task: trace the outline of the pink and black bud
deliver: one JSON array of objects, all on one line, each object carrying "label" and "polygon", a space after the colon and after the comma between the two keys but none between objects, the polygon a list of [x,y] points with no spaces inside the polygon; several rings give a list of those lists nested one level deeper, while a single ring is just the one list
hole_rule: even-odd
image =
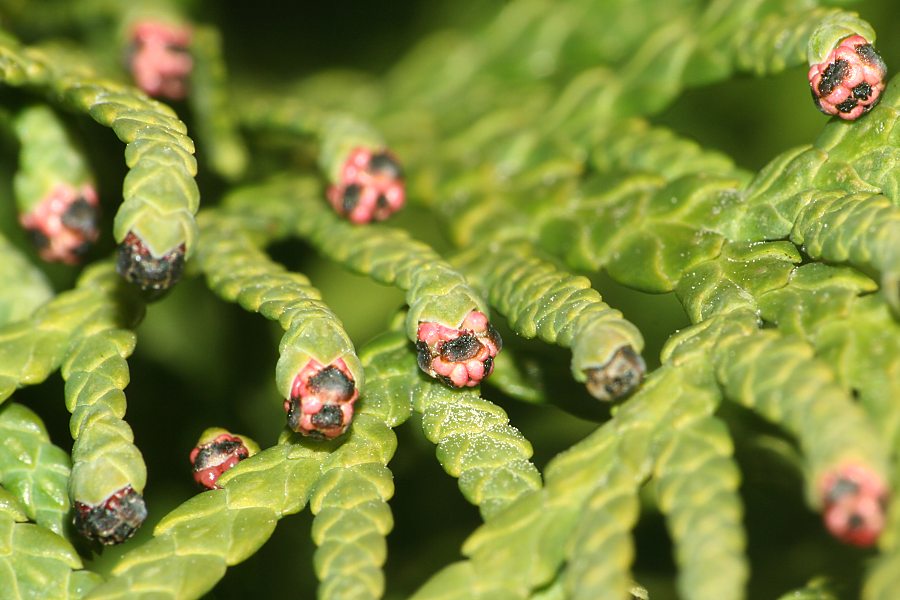
[{"label": "pink and black bud", "polygon": [[67,184],[58,184],[30,211],[20,217],[20,223],[29,234],[42,259],[51,262],[63,262],[67,264],[78,264],[99,236],[98,224],[99,216],[99,203],[96,191],[92,185],[86,184],[79,189]]},{"label": "pink and black bud", "polygon": [[833,536],[846,543],[867,548],[875,543],[885,526],[888,492],[887,487],[882,478],[863,465],[850,463],[842,466],[826,474],[820,487],[820,491],[823,502],[823,517],[826,528]]},{"label": "pink and black bud", "polygon": [[341,435],[348,429],[354,414],[354,403],[360,395],[353,378],[343,359],[338,359],[326,367],[314,359],[310,360],[294,379],[290,397],[283,405],[287,414],[288,426],[294,431],[304,435],[324,439],[333,439]]},{"label": "pink and black bud", "polygon": [[612,402],[626,397],[636,390],[643,380],[646,370],[645,362],[639,354],[630,346],[621,346],[603,366],[584,370],[587,377],[586,385],[588,392],[597,399],[606,402]]},{"label": "pink and black bud", "polygon": [[141,21],[132,28],[128,63],[136,85],[149,96],[178,100],[183,99],[187,94],[189,77],[193,68],[193,60],[189,52],[192,36],[192,29],[157,21]]},{"label": "pink and black bud", "polygon": [[223,430],[214,430],[223,432],[209,440],[206,432],[201,438],[201,442],[190,452],[190,460],[195,481],[199,484],[209,489],[217,488],[217,481],[222,474],[232,468],[239,462],[253,455],[257,448],[253,442],[246,440],[242,437],[228,433]]},{"label": "pink and black bud", "polygon": [[502,341],[499,334],[490,323],[484,313],[473,309],[458,328],[453,328],[432,322],[419,322],[416,345],[418,365],[428,375],[456,388],[476,386],[493,371],[493,360],[502,348]]},{"label": "pink and black bud", "polygon": [[146,519],[147,513],[146,507],[143,497],[129,485],[115,492],[104,501],[96,506],[92,506],[75,501],[74,526],[80,534],[90,540],[96,541],[104,545],[112,545],[121,543],[130,538]]},{"label": "pink and black bud", "polygon": [[398,161],[388,150],[373,152],[370,148],[358,147],[351,152],[341,169],[338,182],[330,187],[328,191],[329,200],[335,210],[352,222],[359,224],[384,220],[403,206],[405,201],[405,187],[402,171]]},{"label": "pink and black bud", "polygon": [[118,248],[117,257],[117,271],[125,280],[139,288],[150,300],[161,296],[180,280],[184,268],[185,256],[185,246],[182,244],[160,257],[153,256],[140,237],[130,231]]},{"label": "pink and black bud", "polygon": [[879,100],[885,85],[886,65],[871,43],[858,34],[842,39],[839,45],[830,52],[824,61],[810,66],[808,77],[814,101],[821,112],[831,115],[836,115],[845,120],[854,120],[872,109]]}]

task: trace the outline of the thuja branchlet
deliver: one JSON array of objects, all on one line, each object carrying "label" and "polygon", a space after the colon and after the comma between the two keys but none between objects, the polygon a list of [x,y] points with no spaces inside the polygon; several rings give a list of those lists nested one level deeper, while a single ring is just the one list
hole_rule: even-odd
[{"label": "thuja branchlet", "polygon": [[[212,590],[239,589],[243,561],[252,560],[282,519],[309,507],[319,598],[380,597],[390,593],[417,598],[644,598],[672,591],[692,599],[831,593],[821,574],[865,599],[892,599],[900,582],[896,448],[900,439],[900,187],[896,177],[898,87],[889,79],[890,47],[860,15],[823,3],[516,1],[499,8],[472,4],[472,23],[451,33],[430,33],[373,72],[288,73],[236,24],[238,9],[173,2],[73,2],[31,6],[0,0],[0,191],[0,332],[0,540],[0,596],[65,598],[200,597]],[[793,150],[772,139],[770,160],[756,171],[658,117],[690,88],[782,73],[814,104],[774,98],[770,120],[818,115],[822,133]],[[442,567],[396,566],[386,557],[423,555],[404,534],[411,505],[438,525],[475,518],[434,512],[415,440],[433,444],[437,462],[479,514],[455,558]],[[51,397],[59,370],[71,441],[57,438]],[[758,548],[788,564],[843,565],[841,570],[773,574]],[[397,291],[389,310],[357,279],[335,291],[346,272]],[[165,397],[181,378],[196,382],[175,413]],[[656,572],[651,544],[672,553],[678,573]],[[645,521],[658,515],[669,530],[647,545]],[[101,566],[96,554],[122,543],[113,565]],[[648,308],[651,294],[664,294],[678,309]],[[354,44],[369,44],[377,28],[367,21]],[[276,36],[293,22],[275,18],[267,25]],[[294,572],[271,585],[296,591]],[[276,553],[294,558],[300,540]],[[797,559],[817,547],[816,562]]]}]

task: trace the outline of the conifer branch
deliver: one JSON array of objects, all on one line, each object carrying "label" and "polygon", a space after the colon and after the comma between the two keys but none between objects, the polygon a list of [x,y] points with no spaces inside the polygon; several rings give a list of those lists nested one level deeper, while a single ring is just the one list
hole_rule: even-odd
[{"label": "conifer branch", "polygon": [[285,401],[290,426],[303,433],[334,437],[346,430],[352,420],[354,395],[348,403],[341,400],[333,403],[325,389],[320,392],[310,388],[321,375],[336,369],[335,376],[345,378],[355,394],[364,387],[364,373],[353,346],[340,321],[322,300],[319,293],[303,275],[288,272],[256,248],[234,219],[206,217],[202,231],[204,242],[198,258],[201,268],[206,274],[211,288],[227,300],[236,301],[245,308],[277,321],[286,330],[279,345],[280,356],[276,370],[276,383]]},{"label": "conifer branch", "polygon": [[41,419],[28,408],[15,402],[10,402],[0,407],[0,434],[2,438],[0,445],[0,486],[13,495],[23,511],[24,517],[60,536],[64,536],[67,524],[70,519],[70,506],[67,490],[71,467],[71,460],[66,452],[51,442]]},{"label": "conifer branch", "polygon": [[4,595],[12,600],[43,597],[53,597],[67,600],[82,598],[102,580],[98,575],[83,569],[81,560],[74,548],[63,538],[43,526],[28,522],[24,511],[10,492],[0,486],[0,589],[4,589]]},{"label": "conifer branch", "polygon": [[11,283],[0,286],[0,327],[27,318],[41,305],[51,299],[52,290],[44,274],[31,263],[21,251],[2,235],[0,235],[0,281]]},{"label": "conifer branch", "polygon": [[[396,428],[415,414],[442,467],[485,520],[463,543],[462,558],[436,570],[413,598],[481,599],[648,598],[630,571],[646,569],[651,594],[661,577],[633,536],[653,533],[640,519],[656,511],[666,522],[677,572],[661,582],[688,599],[741,599],[752,590],[778,596],[760,556],[774,547],[801,556],[825,529],[843,543],[878,549],[859,555],[817,545],[822,561],[843,561],[834,583],[804,572],[790,595],[825,599],[857,580],[865,599],[893,598],[898,583],[900,407],[900,237],[897,121],[900,83],[887,80],[893,47],[876,48],[875,27],[831,1],[516,0],[503,5],[437,3],[407,19],[381,9],[358,28],[348,16],[321,26],[342,35],[333,63],[367,69],[357,73],[310,69],[309,57],[264,55],[294,29],[285,18],[264,21],[272,43],[246,43],[263,24],[242,10],[185,2],[54,1],[27,10],[14,0],[0,0],[0,134],[10,160],[0,160],[0,186],[18,205],[0,207],[0,400],[61,370],[74,438],[72,470],[35,415],[15,402],[0,410],[0,588],[22,598],[45,592],[64,598],[193,598],[226,590],[245,570],[226,571],[257,553],[282,517],[310,506],[318,593],[323,599],[409,593],[406,575],[419,567],[389,561],[407,515],[391,512]],[[243,337],[243,323],[205,323],[221,313],[205,289],[283,327],[275,378],[289,425],[275,446],[254,454],[250,438],[218,440],[223,429],[207,429],[190,457],[195,476],[209,488],[162,517],[150,540],[125,547],[106,582],[86,570],[63,536],[71,489],[77,528],[104,542],[122,541],[144,518],[145,467],[124,418],[126,384],[145,385],[174,365],[186,381],[225,383],[224,372],[242,376],[239,395],[267,395],[225,346]],[[122,286],[109,259],[72,271],[76,260],[107,248],[100,213],[120,177],[104,127],[125,143],[124,198],[112,225],[119,272],[145,292],[143,300]],[[264,440],[256,411],[221,393],[165,415],[174,425],[216,415]],[[405,292],[407,306],[380,334],[356,280],[327,271],[334,264]],[[822,134],[784,152],[782,131],[818,108]],[[146,354],[128,365],[144,300],[164,300],[148,321]],[[425,21],[452,9],[455,28],[406,47]],[[723,133],[754,144],[731,157],[703,142]],[[306,276],[277,264],[284,251],[305,246],[319,253],[303,258]],[[163,299],[191,255],[203,277]],[[153,445],[149,494],[172,494]],[[34,265],[15,228],[24,228],[43,258],[69,265]],[[488,311],[503,314],[511,342],[505,353]],[[760,121],[726,131],[725,109]],[[772,147],[781,152],[756,173],[743,168]],[[813,96],[795,111],[788,77]],[[783,73],[777,87],[733,80]],[[644,377],[644,344],[662,363]],[[19,403],[53,390],[50,385],[15,394]],[[823,525],[794,517],[808,508],[821,513]],[[575,425],[554,406],[595,422]],[[573,378],[605,401],[589,403]],[[860,12],[878,16],[878,0],[867,0]],[[351,335],[371,339],[357,357]],[[348,297],[367,323],[344,313]],[[511,397],[531,404],[518,412],[504,404]],[[188,127],[196,128],[201,179]],[[760,518],[791,527],[756,527]],[[275,549],[291,561],[296,547]],[[696,115],[727,97],[730,104]]]},{"label": "conifer branch", "polygon": [[135,333],[125,328],[143,317],[144,303],[121,295],[118,303],[101,307],[72,334],[61,367],[61,374],[66,383],[66,405],[71,414],[70,431],[75,441],[72,451],[72,474],[69,483],[69,492],[74,504],[76,528],[86,536],[106,544],[120,543],[132,535],[144,520],[146,513],[142,497],[147,475],[142,455],[135,445],[131,428],[124,420],[126,405],[124,389],[131,380],[126,360],[133,352],[136,342]]},{"label": "conifer branch", "polygon": [[[40,308],[28,319],[0,327],[0,401],[7,399],[18,386],[39,384],[62,365],[71,337],[83,326],[90,323],[99,315],[107,311],[117,314],[120,301],[119,281],[110,265],[98,265],[86,269],[73,290],[58,295]],[[137,323],[133,319],[128,325],[132,326]]]}]

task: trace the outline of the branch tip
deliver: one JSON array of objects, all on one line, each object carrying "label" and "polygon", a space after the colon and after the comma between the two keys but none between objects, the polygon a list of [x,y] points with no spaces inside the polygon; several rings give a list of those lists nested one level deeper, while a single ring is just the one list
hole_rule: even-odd
[{"label": "branch tip", "polygon": [[642,357],[630,346],[623,346],[616,350],[612,357],[602,367],[586,369],[584,373],[587,377],[586,386],[589,393],[595,398],[604,402],[610,402],[627,397],[636,390],[643,380],[646,370],[646,366]]},{"label": "branch tip", "polygon": [[823,477],[820,492],[823,503],[823,519],[826,527],[833,536],[846,543],[867,548],[875,543],[885,526],[888,494],[888,489],[882,478],[867,467],[849,462],[829,472]]},{"label": "branch tip", "polygon": [[819,110],[828,115],[836,115],[845,120],[855,120],[872,109],[878,102],[885,85],[886,65],[871,43],[859,35],[853,35],[843,39],[828,55],[824,61],[811,65],[808,74],[809,82],[814,102]]},{"label": "branch tip", "polygon": [[405,202],[405,189],[402,170],[396,157],[386,149],[375,151],[365,147],[356,147],[349,155],[341,169],[340,180],[328,188],[327,196],[334,210],[352,222],[358,224],[385,220],[392,214],[402,208]]},{"label": "branch tip", "polygon": [[118,248],[116,268],[118,273],[128,282],[138,287],[146,296],[148,300],[158,299],[180,280],[184,268],[185,256],[185,247],[183,243],[160,257],[153,256],[140,237],[133,232],[129,232]]},{"label": "branch tip", "polygon": [[205,432],[190,453],[190,460],[195,481],[200,485],[208,489],[214,489],[218,488],[217,481],[222,474],[232,468],[239,462],[255,454],[254,449],[256,445],[250,441],[221,429],[210,429]]},{"label": "branch tip", "polygon": [[33,209],[20,217],[20,223],[30,236],[42,259],[49,262],[61,262],[71,265],[78,264],[99,236],[99,201],[94,185],[85,184],[78,188],[69,184],[57,184]]},{"label": "branch tip", "polygon": [[430,376],[456,388],[469,387],[477,385],[492,372],[494,358],[502,348],[502,341],[498,332],[489,322],[486,315],[473,309],[458,328],[453,328],[433,322],[420,322],[417,331],[417,358],[420,369]]},{"label": "branch tip", "polygon": [[129,485],[111,494],[105,501],[95,506],[92,506],[76,501],[73,523],[77,531],[89,540],[96,541],[104,545],[112,545],[121,543],[133,536],[136,531],[143,523],[147,516],[147,509],[142,496]]},{"label": "branch tip", "polygon": [[343,434],[350,426],[354,412],[354,404],[360,394],[352,375],[343,359],[338,359],[326,367],[314,359],[310,359],[297,375],[293,383],[290,398],[283,403],[287,416],[288,426],[294,431],[310,437],[322,439],[333,439]]}]

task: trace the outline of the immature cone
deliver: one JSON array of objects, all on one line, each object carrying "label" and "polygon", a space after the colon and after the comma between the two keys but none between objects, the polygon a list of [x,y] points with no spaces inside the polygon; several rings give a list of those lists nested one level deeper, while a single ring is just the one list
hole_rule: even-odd
[{"label": "immature cone", "polygon": [[486,315],[473,309],[458,328],[452,328],[433,322],[419,322],[416,347],[419,367],[430,376],[456,388],[469,387],[477,385],[492,372],[494,358],[502,348],[502,341],[498,333],[489,322]]},{"label": "immature cone", "polygon": [[133,233],[129,232],[118,248],[116,269],[118,273],[127,281],[141,289],[149,299],[158,298],[171,288],[180,278],[184,269],[185,255],[185,248],[184,243],[160,257],[154,257],[139,236]]},{"label": "immature cone", "polygon": [[857,546],[866,547],[874,544],[885,526],[888,491],[885,483],[879,476],[864,466],[850,463],[842,466],[826,474],[823,478],[820,491],[823,502],[823,517],[826,527],[830,533],[841,541]]},{"label": "immature cone", "polygon": [[51,262],[62,262],[73,265],[78,263],[98,237],[99,201],[93,185],[85,184],[79,189],[67,184],[57,184],[46,197],[39,201],[33,209],[20,217],[21,226],[27,230],[42,259]]},{"label": "immature cone", "polygon": [[384,220],[403,206],[405,201],[405,189],[401,167],[395,157],[387,150],[374,151],[364,147],[356,147],[350,154],[341,169],[339,181],[328,189],[328,198],[334,209],[353,223],[359,224]]},{"label": "immature cone", "polygon": [[141,90],[151,96],[176,100],[183,99],[187,94],[189,77],[193,67],[193,60],[189,52],[192,35],[191,29],[157,21],[140,21],[132,27],[130,48],[128,58],[129,66],[136,84]]},{"label": "immature cone", "polygon": [[294,431],[307,436],[323,439],[333,439],[343,434],[351,423],[354,412],[354,403],[360,395],[353,378],[343,359],[339,359],[326,366],[311,358],[294,379],[290,397],[284,404],[284,408],[287,413],[288,426]]},{"label": "immature cone", "polygon": [[74,526],[79,533],[88,539],[99,542],[104,545],[119,544],[130,538],[146,519],[147,513],[146,506],[142,496],[129,485],[117,491],[111,495],[103,502],[95,506],[91,506],[80,502],[75,502]]},{"label": "immature cone", "polygon": [[593,397],[605,402],[611,402],[628,396],[639,386],[643,379],[646,369],[645,363],[641,356],[630,346],[621,346],[603,366],[584,370],[587,377],[586,386],[588,391]]},{"label": "immature cone", "polygon": [[203,432],[197,445],[190,453],[190,460],[195,481],[199,484],[209,489],[217,488],[217,481],[222,474],[232,468],[239,462],[255,454],[258,450],[258,446],[249,438],[232,434],[226,430],[219,428],[210,428]]},{"label": "immature cone", "polygon": [[858,34],[842,39],[821,63],[811,65],[808,77],[814,101],[821,111],[830,115],[836,115],[845,120],[854,120],[872,109],[879,100],[885,85],[886,65],[871,43]]}]

